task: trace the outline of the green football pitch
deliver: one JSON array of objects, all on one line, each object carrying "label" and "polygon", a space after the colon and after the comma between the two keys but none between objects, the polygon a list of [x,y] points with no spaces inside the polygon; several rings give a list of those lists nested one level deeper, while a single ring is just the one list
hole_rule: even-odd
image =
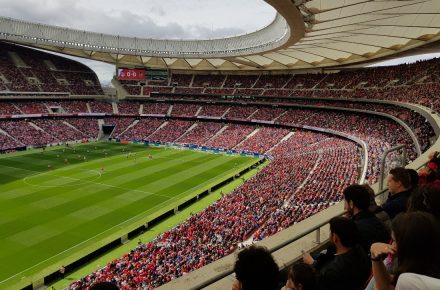
[{"label": "green football pitch", "polygon": [[210,154],[187,150],[179,150],[132,144],[110,143],[94,143],[70,147],[63,147],[6,155],[0,157],[0,289],[9,288],[28,283],[32,280],[55,271],[62,265],[81,257],[136,228],[224,180],[257,162],[255,158]]}]

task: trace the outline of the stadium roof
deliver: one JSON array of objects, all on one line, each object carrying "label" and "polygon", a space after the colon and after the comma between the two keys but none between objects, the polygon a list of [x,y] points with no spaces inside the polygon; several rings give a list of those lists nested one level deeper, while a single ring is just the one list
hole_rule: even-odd
[{"label": "stadium roof", "polygon": [[406,51],[437,42],[440,38],[440,0],[311,0],[264,0],[278,11],[277,15],[273,22],[259,31],[235,37],[207,40],[165,40],[136,38],[83,31],[61,27],[47,25],[0,17],[0,39],[62,53],[116,64],[120,66],[160,68],[176,70],[202,70],[206,71],[227,70],[278,70],[332,67],[373,61],[385,57],[389,58]]}]

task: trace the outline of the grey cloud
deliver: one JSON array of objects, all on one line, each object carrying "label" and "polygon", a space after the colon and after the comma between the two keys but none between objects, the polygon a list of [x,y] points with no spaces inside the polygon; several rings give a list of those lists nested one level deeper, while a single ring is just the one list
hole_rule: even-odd
[{"label": "grey cloud", "polygon": [[162,17],[166,15],[166,12],[163,8],[159,7],[152,7],[151,9],[150,7],[150,12],[153,14],[160,16],[162,16]]},{"label": "grey cloud", "polygon": [[[89,10],[81,9],[75,5],[75,2],[70,0],[56,1],[55,5],[48,5],[54,1],[46,1],[40,5],[35,5],[35,2],[31,0],[22,0],[0,7],[0,15],[20,19],[54,25],[65,26],[77,29],[105,33],[134,37],[168,39],[193,39],[225,37],[233,35],[241,34],[245,31],[239,28],[223,28],[211,29],[201,26],[193,26],[185,27],[176,22],[172,22],[165,25],[158,25],[149,17],[144,15],[142,16],[131,11],[123,10],[113,13],[109,15],[103,11]],[[156,14],[165,14],[164,10],[160,8],[156,9],[152,8]]]}]

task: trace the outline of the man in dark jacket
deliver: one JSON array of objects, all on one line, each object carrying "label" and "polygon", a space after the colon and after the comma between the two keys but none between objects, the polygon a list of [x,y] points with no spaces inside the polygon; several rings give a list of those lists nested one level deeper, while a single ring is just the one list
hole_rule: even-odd
[{"label": "man in dark jacket", "polygon": [[344,189],[343,193],[345,202],[344,207],[349,217],[351,217],[357,226],[360,238],[360,243],[364,250],[368,253],[372,244],[376,242],[388,243],[390,240],[390,235],[384,223],[377,218],[375,214],[369,211],[370,201],[370,197],[369,193],[365,187],[360,185],[354,184]]},{"label": "man in dark jacket", "polygon": [[[354,222],[348,218],[342,217],[336,217],[330,220],[330,241],[335,247],[336,252],[332,260],[325,264],[318,272],[319,289],[326,290],[357,290],[364,286],[371,273],[371,263],[366,253],[358,243],[358,231]],[[310,264],[314,263],[313,258],[306,253],[303,257],[304,262]]]},{"label": "man in dark jacket", "polygon": [[398,214],[406,211],[407,207],[407,201],[411,193],[411,179],[409,174],[405,168],[395,168],[389,171],[389,175],[387,179],[387,186],[389,190],[389,196],[386,202],[382,206],[384,210],[389,216],[391,220]]}]

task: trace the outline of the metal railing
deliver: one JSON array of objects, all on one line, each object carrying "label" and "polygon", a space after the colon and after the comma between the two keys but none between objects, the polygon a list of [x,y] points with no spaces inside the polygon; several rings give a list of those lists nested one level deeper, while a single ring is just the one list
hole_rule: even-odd
[{"label": "metal railing", "polygon": [[384,187],[383,187],[385,176],[385,171],[386,159],[389,154],[395,151],[401,150],[402,148],[403,152],[403,155],[402,155],[404,163],[403,165],[404,167],[407,163],[408,157],[407,150],[405,145],[401,144],[386,150],[385,151],[381,159],[380,166],[380,175],[379,186],[379,190],[382,191]]},{"label": "metal railing", "polygon": [[[305,229],[301,231],[297,231],[291,238],[284,241],[272,247],[268,247],[268,249],[272,254],[297,241],[305,237],[310,234],[315,233],[315,238],[313,243],[319,245],[325,242],[321,240],[321,230],[324,226],[328,225],[331,219],[337,216],[342,216],[347,212],[343,211],[328,217],[324,219],[320,222],[309,228]],[[234,273],[232,266],[231,268],[215,275],[204,281],[197,284],[193,285],[188,289],[195,290],[205,288]],[[387,194],[388,190],[383,190],[376,194],[376,198]]]}]

